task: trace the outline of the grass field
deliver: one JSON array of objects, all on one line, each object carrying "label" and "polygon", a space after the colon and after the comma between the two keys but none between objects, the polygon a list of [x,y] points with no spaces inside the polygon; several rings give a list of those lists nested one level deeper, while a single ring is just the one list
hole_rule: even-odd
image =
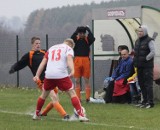
[{"label": "grass field", "polygon": [[[37,97],[40,95],[40,91],[33,89],[19,88],[21,89],[4,87],[0,87],[0,130],[160,130],[160,103],[156,102],[155,108],[150,109],[136,108],[135,106],[126,104],[99,104],[87,103],[83,99],[82,104],[86,109],[87,115],[91,122],[86,123],[76,122],[67,122],[63,121],[59,114],[53,109],[48,115],[47,117],[42,118],[42,120],[36,121],[32,121],[32,115],[30,115],[34,113]],[[73,114],[73,108],[69,99],[67,95],[63,93],[59,94],[61,104],[62,104],[69,115]],[[50,101],[47,99],[46,103]]]}]

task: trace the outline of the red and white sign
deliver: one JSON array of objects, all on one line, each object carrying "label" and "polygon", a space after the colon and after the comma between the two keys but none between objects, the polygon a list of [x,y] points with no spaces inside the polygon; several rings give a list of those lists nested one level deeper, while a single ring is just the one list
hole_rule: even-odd
[{"label": "red and white sign", "polygon": [[110,17],[125,17],[126,13],[126,11],[124,10],[107,10],[107,16]]}]

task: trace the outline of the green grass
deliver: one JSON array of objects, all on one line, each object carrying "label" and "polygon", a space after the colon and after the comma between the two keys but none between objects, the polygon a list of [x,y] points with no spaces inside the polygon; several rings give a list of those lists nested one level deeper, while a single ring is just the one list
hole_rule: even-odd
[{"label": "green grass", "polygon": [[[66,122],[62,121],[60,116],[54,109],[48,113],[48,116],[43,118],[39,121],[33,121],[32,118],[31,113],[34,113],[35,108],[37,99],[41,92],[35,89],[27,89],[19,88],[21,89],[14,88],[0,87],[0,130],[160,130],[160,103],[156,101],[155,107],[151,109],[144,109],[136,108],[135,106],[126,104],[100,104],[86,103],[85,100],[82,100],[82,105],[86,108],[87,115],[91,122],[86,123],[76,122]],[[63,93],[59,93],[60,101],[63,106],[67,112],[70,116],[73,112],[73,108],[70,101],[69,97]],[[48,98],[45,105],[51,100]]]}]

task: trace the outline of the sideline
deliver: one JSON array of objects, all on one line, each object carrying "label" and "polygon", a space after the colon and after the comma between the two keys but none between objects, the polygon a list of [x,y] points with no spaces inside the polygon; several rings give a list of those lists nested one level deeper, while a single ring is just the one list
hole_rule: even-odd
[{"label": "sideline", "polygon": [[[140,130],[159,130],[157,129],[144,128],[140,128],[133,126],[125,126],[110,124],[96,123],[90,122],[82,122],[87,125],[100,126],[104,126],[116,128],[125,128],[132,129],[137,130],[135,129]],[[34,112],[28,112],[24,113],[20,112],[14,112],[2,110],[0,110],[0,113],[12,114],[21,115],[28,115],[33,116]],[[59,121],[62,121],[62,119],[56,118],[49,118],[52,119]]]}]

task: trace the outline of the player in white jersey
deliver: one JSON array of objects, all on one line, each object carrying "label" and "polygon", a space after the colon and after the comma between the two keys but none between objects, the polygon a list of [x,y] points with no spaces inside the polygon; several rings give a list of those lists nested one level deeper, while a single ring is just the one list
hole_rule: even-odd
[{"label": "player in white jersey", "polygon": [[[59,89],[68,93],[71,99],[72,104],[74,108],[75,108],[77,112],[79,117],[78,117],[80,121],[88,121],[90,120],[86,118],[83,112],[83,110],[80,101],[75,92],[73,84],[70,78],[70,77],[74,75],[74,71],[73,58],[74,54],[73,51],[74,45],[74,41],[71,39],[67,39],[61,44],[55,45],[50,48],[45,55],[40,65],[34,78],[32,79],[36,82],[38,80],[41,73],[45,67],[47,65],[45,73],[44,86],[41,96],[38,98],[36,112],[34,116],[33,115],[33,119],[40,119],[40,112],[45,102],[45,100],[49,94],[50,91],[54,89],[55,86],[58,86]],[[55,95],[52,96],[52,101],[54,102],[58,100],[57,96]],[[68,74],[68,66],[70,70],[70,74]]]},{"label": "player in white jersey", "polygon": [[69,46],[66,44],[57,44],[59,45],[52,46],[48,51],[46,55],[45,55],[48,60],[47,67],[45,73],[45,77],[48,79],[57,79],[64,78],[68,76],[67,65],[68,67],[66,60],[68,55],[69,57],[69,54],[72,58],[74,56],[73,51],[73,49]]}]

